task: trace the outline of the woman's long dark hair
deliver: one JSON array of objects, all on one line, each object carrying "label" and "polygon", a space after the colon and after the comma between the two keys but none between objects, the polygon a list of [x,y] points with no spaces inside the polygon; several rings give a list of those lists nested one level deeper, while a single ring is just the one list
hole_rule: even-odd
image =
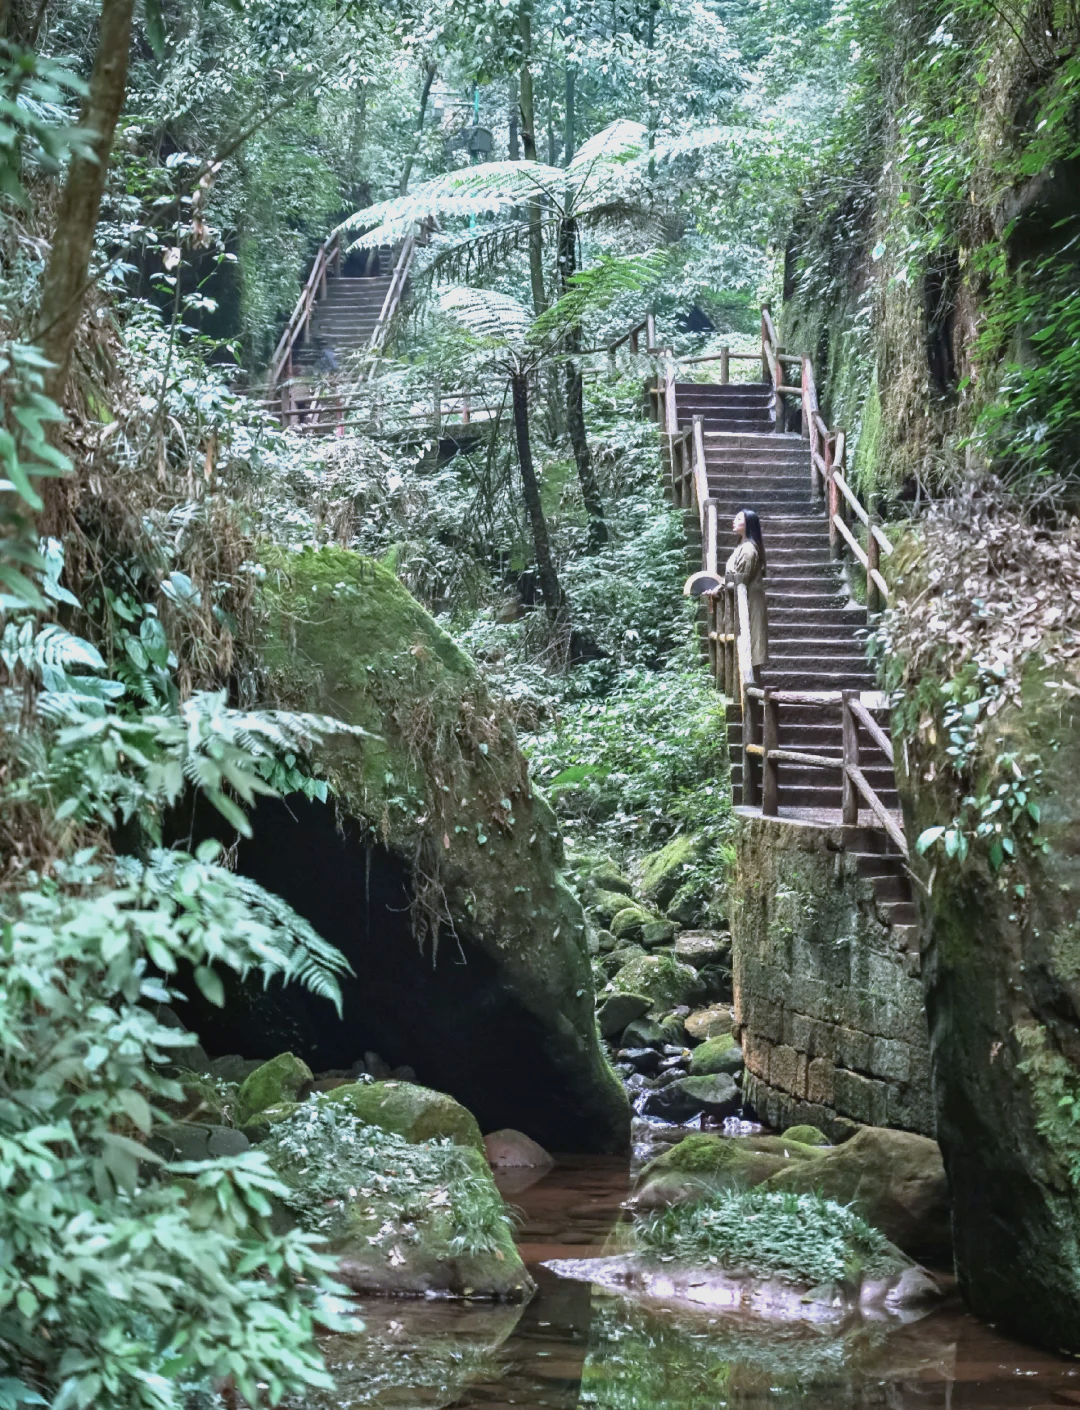
[{"label": "woman's long dark hair", "polygon": [[753,509],[744,509],[739,512],[744,516],[746,537],[754,543],[758,551],[761,563],[762,572],[764,573],[767,565],[762,533],[759,517]]}]

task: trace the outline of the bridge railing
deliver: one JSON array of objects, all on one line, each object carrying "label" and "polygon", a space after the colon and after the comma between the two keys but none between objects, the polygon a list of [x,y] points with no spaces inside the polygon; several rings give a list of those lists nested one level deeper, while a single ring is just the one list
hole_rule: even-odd
[{"label": "bridge railing", "polygon": [[272,394],[283,380],[287,382],[291,378],[293,352],[297,341],[307,343],[310,338],[312,318],[316,302],[327,294],[327,276],[332,264],[339,275],[341,269],[342,249],[340,236],[336,232],[327,238],[318,249],[312,268],[296,305],[279,341],[267,375],[267,391]]},{"label": "bridge railing", "polygon": [[[859,691],[784,691],[758,685],[753,676],[747,585],[726,573],[714,591],[705,594],[710,668],[716,687],[737,705],[742,723],[743,804],[760,807],[764,816],[778,816],[780,772],[783,765],[823,769],[840,775],[842,824],[858,825],[861,802],[903,856],[908,856],[903,830],[868,780],[861,764],[862,735],[892,763],[892,743],[872,712],[888,709],[885,700],[873,691],[866,700]],[[721,385],[728,383],[733,358],[760,359],[763,380],[772,386],[776,400],[775,429],[783,432],[797,407],[803,437],[809,442],[812,495],[826,498],[830,546],[835,557],[847,546],[866,571],[868,615],[888,601],[888,586],[880,571],[880,553],[891,554],[894,546],[870,513],[860,502],[844,476],[846,435],[842,429],[830,430],[821,416],[811,358],[786,354],[778,341],[770,310],[762,308],[760,353],[734,353],[726,346],[717,353],[682,359],[656,344],[652,315],[608,346],[611,357],[625,343],[636,353],[638,334],[648,326],[646,353],[658,362],[655,384],[647,388],[654,419],[660,423],[673,502],[676,508],[696,508],[701,531],[703,568],[720,580],[719,504],[709,493],[703,419],[695,416],[690,427],[680,428],[677,401],[678,366],[719,361]],[[839,757],[784,748],[781,710],[786,706],[810,708],[825,722],[839,722],[842,746]],[[848,524],[849,511],[866,527],[865,551]],[[799,368],[799,386],[786,381],[786,368]]]}]

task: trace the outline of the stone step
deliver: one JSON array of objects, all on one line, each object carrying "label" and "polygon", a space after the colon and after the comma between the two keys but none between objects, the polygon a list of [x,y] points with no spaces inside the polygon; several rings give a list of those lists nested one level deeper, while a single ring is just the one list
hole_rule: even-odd
[{"label": "stone step", "polygon": [[[917,914],[914,902],[910,899],[898,900],[876,901],[876,909],[887,925],[894,926],[915,926],[917,922]],[[887,806],[891,806],[883,793],[877,790]]]}]

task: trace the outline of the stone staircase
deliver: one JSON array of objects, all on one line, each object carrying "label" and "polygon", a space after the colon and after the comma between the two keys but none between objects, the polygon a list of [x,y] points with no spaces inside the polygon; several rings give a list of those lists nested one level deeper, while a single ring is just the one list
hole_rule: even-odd
[{"label": "stone staircase", "polygon": [[371,259],[368,272],[364,276],[328,275],[326,296],[315,305],[312,318],[311,335],[306,343],[297,343],[292,361],[297,371],[320,370],[323,348],[331,348],[340,369],[344,369],[348,357],[367,348],[383,308],[393,278],[394,258],[391,248],[384,247],[378,251],[378,261]]},{"label": "stone staircase", "polygon": [[[718,384],[679,382],[674,385],[680,431],[701,416],[709,496],[717,501],[721,544],[736,545],[729,523],[740,509],[755,509],[761,521],[768,567],[766,578],[770,656],[761,673],[761,685],[808,693],[855,689],[867,704],[879,700],[874,674],[866,658],[866,609],[852,601],[840,564],[831,558],[827,517],[823,505],[812,496],[808,444],[800,435],[775,431],[775,394],[769,383]],[[856,858],[859,874],[871,879],[878,918],[894,929],[898,948],[917,947],[914,907],[902,857],[881,830],[853,828],[847,851]],[[779,817],[835,825],[841,804],[840,773],[786,762],[779,770]],[[781,707],[781,738],[785,749],[842,759],[841,721],[811,704],[786,704]],[[865,740],[859,760],[864,774],[890,812],[900,810],[892,764],[881,751]],[[742,719],[737,704],[727,706],[733,804],[742,805]],[[688,510],[684,518],[696,568],[700,566],[701,528],[696,510]]]}]

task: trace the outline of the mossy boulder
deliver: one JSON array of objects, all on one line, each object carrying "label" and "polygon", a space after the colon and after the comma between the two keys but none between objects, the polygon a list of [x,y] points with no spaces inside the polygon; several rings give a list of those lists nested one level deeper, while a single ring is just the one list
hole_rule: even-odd
[{"label": "mossy boulder", "polygon": [[236,1122],[241,1128],[260,1112],[287,1102],[293,1102],[306,1093],[313,1080],[313,1074],[307,1064],[290,1052],[285,1052],[264,1063],[248,1076],[240,1086],[237,1101]]},{"label": "mossy boulder", "polygon": [[471,1113],[449,1095],[412,1083],[386,1081],[343,1085],[321,1095],[319,1104],[344,1109],[364,1122],[399,1135],[412,1145],[438,1138],[448,1139],[456,1144],[483,1151],[484,1145],[479,1126]]},{"label": "mossy boulder", "polygon": [[241,1128],[245,1136],[253,1143],[261,1143],[267,1139],[276,1125],[287,1120],[300,1109],[302,1104],[294,1101],[283,1101],[262,1110],[248,1119]]},{"label": "mossy boulder", "polygon": [[672,839],[661,849],[645,857],[641,865],[641,891],[646,900],[661,909],[665,909],[685,882],[687,874],[703,854],[706,844],[703,838],[693,835],[679,835]]},{"label": "mossy boulder", "polygon": [[470,659],[385,566],[335,546],[291,554],[268,546],[262,552],[260,656],[267,686],[261,703],[333,717],[351,732],[327,733],[314,749],[312,764],[334,796],[322,802],[297,795],[258,803],[251,838],[240,845],[238,867],[284,897],[346,955],[356,976],[342,981],[343,1017],[339,1025],[326,1003],[292,987],[264,995],[254,980],[243,999],[230,995],[223,1017],[200,1009],[199,1032],[219,1024],[216,1040],[245,1022],[244,1047],[257,1052],[270,1031],[298,1034],[287,1043],[321,1069],[347,1069],[368,1048],[415,1069],[420,1081],[448,1091],[476,1114],[485,1129],[521,1128],[547,1148],[619,1152],[629,1142],[629,1106],[598,1040],[584,913],[562,875],[563,848],[553,811],[532,785],[508,709],[492,698]]},{"label": "mossy boulder", "polygon": [[605,856],[587,856],[575,858],[576,873],[583,878],[588,892],[606,892],[621,893],[628,896],[633,896],[633,886],[630,880],[612,858]]},{"label": "mossy boulder", "polygon": [[719,1189],[753,1187],[793,1166],[816,1162],[822,1154],[819,1149],[775,1136],[729,1137],[695,1133],[686,1137],[669,1151],[651,1161],[640,1171],[630,1204],[636,1209],[657,1208],[699,1199]]},{"label": "mossy boulder", "polygon": [[619,970],[612,981],[612,988],[618,992],[642,994],[651,998],[651,1012],[658,1015],[680,1005],[692,1004],[701,992],[701,982],[696,970],[667,955],[644,955],[631,961]]},{"label": "mossy boulder", "polygon": [[700,1043],[712,1038],[731,1034],[734,1020],[730,1007],[725,1004],[713,1004],[708,1007],[694,1011],[684,1021],[685,1030],[693,1042]]},{"label": "mossy boulder", "polygon": [[691,1076],[697,1076],[724,1073],[733,1075],[742,1070],[744,1064],[741,1048],[732,1035],[728,1033],[708,1040],[692,1051],[689,1069]]},{"label": "mossy boulder", "polygon": [[[766,1190],[815,1193],[852,1207],[904,1251],[922,1259],[945,1260],[950,1252],[950,1200],[940,1151],[935,1141],[915,1133],[866,1126],[841,1145],[820,1150],[819,1160],[812,1164],[797,1164],[773,1174],[764,1182]],[[794,1127],[779,1139],[793,1140]]]},{"label": "mossy boulder", "polygon": [[636,909],[628,895],[620,891],[597,890],[588,894],[586,901],[589,911],[605,928],[612,929],[612,933],[618,935],[612,928],[613,919],[627,908]]},{"label": "mossy boulder", "polygon": [[651,1002],[647,996],[628,993],[620,993],[606,996],[597,1009],[597,1020],[602,1036],[609,1039],[618,1037],[632,1021],[641,1017],[648,1011]]},{"label": "mossy boulder", "polygon": [[785,1130],[784,1135],[787,1139],[811,1146],[828,1147],[831,1143],[826,1135],[815,1126],[806,1124],[789,1127]]},{"label": "mossy boulder", "polygon": [[327,1251],[337,1256],[339,1276],[360,1294],[483,1297],[519,1301],[529,1297],[534,1287],[515,1247],[511,1224],[483,1153],[470,1145],[410,1141],[383,1128],[368,1125],[344,1103],[319,1098],[276,1127],[263,1147],[271,1165],[291,1193],[284,1199],[283,1216],[320,1238]]}]

